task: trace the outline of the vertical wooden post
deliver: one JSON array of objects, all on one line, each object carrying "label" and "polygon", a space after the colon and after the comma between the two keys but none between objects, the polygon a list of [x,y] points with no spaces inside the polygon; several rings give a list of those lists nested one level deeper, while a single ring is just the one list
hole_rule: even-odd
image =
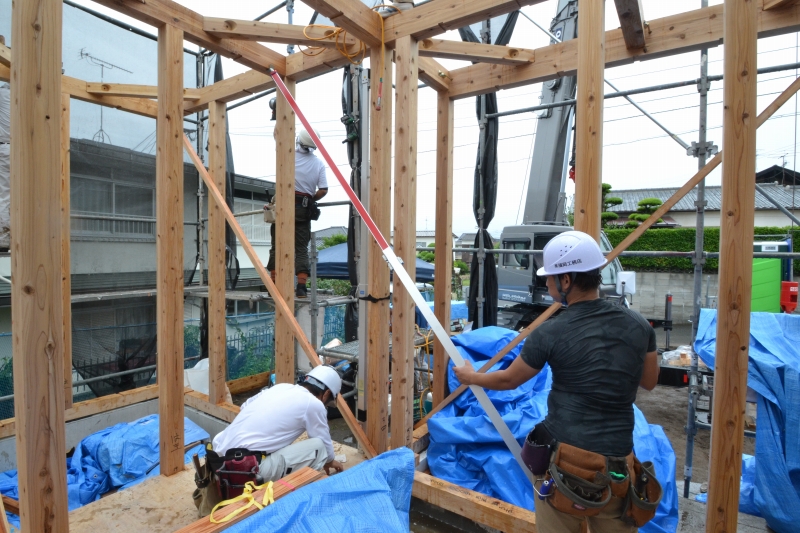
[{"label": "vertical wooden post", "polygon": [[65,408],[71,408],[73,404],[72,385],[71,283],[71,272],[70,237],[71,233],[70,210],[70,95],[66,93],[61,93],[61,194],[60,198],[61,206],[61,252],[62,303],[63,341]]},{"label": "vertical wooden post", "polygon": [[575,229],[589,234],[599,241],[600,237],[600,229],[602,162],[603,143],[602,139],[604,90],[603,85],[605,54],[604,0],[594,0],[582,3],[578,24],[578,65],[577,76],[578,80],[576,114],[576,181],[574,223]]},{"label": "vertical wooden post", "polygon": [[[368,294],[377,299],[377,302],[366,302],[368,316],[367,385],[367,417],[366,434],[378,453],[387,451],[389,422],[388,403],[389,357],[389,270],[381,250],[374,241],[370,238],[369,251]],[[391,225],[391,197],[392,99],[392,51],[387,50],[384,56],[379,47],[372,47],[370,60],[373,76],[371,87],[371,99],[374,107],[378,97],[378,78],[381,64],[384,68],[382,76],[385,93],[382,98],[380,111],[370,110],[370,146],[369,211],[378,228],[384,236],[389,236]]]},{"label": "vertical wooden post", "polygon": [[[278,93],[276,113],[276,190],[275,255],[276,287],[286,301],[288,308],[294,311],[295,250],[295,114],[288,102],[282,95]],[[288,321],[276,307],[275,334],[275,375],[277,383],[293,383],[295,379],[295,355],[294,340]],[[296,83],[287,77],[284,81],[290,93],[294,96]]]},{"label": "vertical wooden post", "polygon": [[[438,97],[436,211],[435,268],[434,299],[435,303],[434,308],[437,319],[445,326],[445,330],[449,332],[451,308],[451,293],[453,261],[452,219],[453,159],[454,103],[446,92],[439,92]],[[439,341],[435,339],[434,343],[433,388],[433,406],[439,405],[446,397],[447,354]]]},{"label": "vertical wooden post", "polygon": [[18,2],[12,8],[12,36],[14,59],[11,68],[11,213],[12,232],[10,246],[14,279],[11,288],[14,318],[12,324],[16,436],[21,528],[27,532],[69,531],[65,457],[63,291],[61,272],[61,104],[62,0],[42,0],[37,2]]},{"label": "vertical wooden post", "polygon": [[[222,209],[210,195],[208,201],[208,228],[209,282],[208,320],[209,388],[209,402],[216,404],[222,403],[226,398],[226,345],[225,295],[226,291],[225,258],[226,249],[225,236],[226,224]],[[209,105],[208,167],[210,175],[224,198],[226,191],[226,106],[225,102],[211,101]]]},{"label": "vertical wooden post", "polygon": [[162,475],[170,476],[182,471],[184,467],[184,411],[183,407],[184,313],[184,266],[183,262],[184,240],[183,218],[184,214],[183,113],[183,32],[167,23],[158,30],[158,98],[156,176],[157,236],[157,364],[159,394],[160,450],[160,469]]},{"label": "vertical wooden post", "polygon": [[726,0],[724,8],[724,76],[722,192],[719,275],[721,288],[718,301],[715,394],[712,422],[710,470],[706,528],[708,533],[736,531],[737,525],[749,350],[752,268],[752,246],[754,234],[754,215],[757,108],[757,8],[756,0]]},{"label": "vertical wooden post", "polygon": [[[411,36],[397,39],[395,49],[396,83],[394,188],[394,252],[402,261],[412,280],[416,278],[416,163],[418,59],[418,42]],[[393,276],[392,346],[392,395],[391,418],[391,445],[393,449],[411,445],[413,425],[413,377],[415,304],[397,276]]]}]

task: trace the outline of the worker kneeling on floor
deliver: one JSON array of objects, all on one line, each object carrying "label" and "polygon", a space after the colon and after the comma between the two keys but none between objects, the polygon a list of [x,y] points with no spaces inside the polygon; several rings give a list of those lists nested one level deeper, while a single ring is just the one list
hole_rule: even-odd
[{"label": "worker kneeling on floor", "polygon": [[523,448],[523,460],[538,479],[535,485],[536,526],[541,533],[578,533],[586,520],[592,533],[633,532],[653,518],[663,493],[651,462],[640,463],[633,454],[634,404],[638,387],[651,391],[658,382],[658,368],[655,331],[638,312],[600,298],[601,270],[606,261],[597,243],[588,234],[569,230],[553,238],[545,247],[543,253],[544,266],[537,271],[537,276],[547,276],[548,294],[568,307],[531,333],[516,360],[505,370],[483,374],[477,374],[469,363],[454,369],[460,383],[495,390],[512,390],[536,376],[547,362],[553,375],[546,418],[531,431]]},{"label": "worker kneeling on floor", "polygon": [[[206,516],[217,503],[240,495],[248,481],[256,485],[279,480],[297,469],[308,467],[331,474],[343,471],[343,467],[335,458],[327,417],[326,404],[334,402],[341,389],[342,381],[337,371],[329,366],[320,365],[311,370],[299,385],[278,384],[257,394],[242,405],[240,412],[229,426],[213,439],[212,450],[207,450],[205,481],[198,476],[195,503],[201,516]],[[294,443],[303,432],[307,433],[309,439]]]}]

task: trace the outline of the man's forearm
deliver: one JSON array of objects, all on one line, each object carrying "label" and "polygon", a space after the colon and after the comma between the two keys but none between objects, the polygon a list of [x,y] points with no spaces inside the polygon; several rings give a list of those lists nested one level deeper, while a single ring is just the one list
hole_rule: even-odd
[{"label": "man's forearm", "polygon": [[318,189],[313,197],[314,201],[316,201],[322,198],[327,194],[328,190],[329,189]]},{"label": "man's forearm", "polygon": [[470,383],[490,390],[508,390],[516,387],[511,386],[507,370],[501,370],[496,372],[484,373],[475,373],[471,376]]}]

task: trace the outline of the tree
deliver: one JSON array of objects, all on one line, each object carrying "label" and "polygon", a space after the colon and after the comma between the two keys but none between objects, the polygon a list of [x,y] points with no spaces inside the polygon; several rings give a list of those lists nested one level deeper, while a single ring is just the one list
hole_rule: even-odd
[{"label": "tree", "polygon": [[[635,228],[642,222],[646,221],[657,209],[657,208],[664,203],[658,198],[645,198],[638,202],[637,212],[630,215],[628,221],[625,225],[628,227]],[[658,218],[657,223],[663,223],[663,219]]]},{"label": "tree", "polygon": [[338,233],[333,235],[322,238],[322,245],[318,246],[318,250],[329,248],[347,242],[347,235],[342,233]]},{"label": "tree", "polygon": [[417,254],[417,257],[428,263],[434,263],[435,261],[435,256],[434,252],[430,251],[422,251]]},{"label": "tree", "polygon": [[601,214],[602,227],[607,227],[611,221],[617,220],[620,216],[618,214],[610,211],[611,206],[621,205],[624,201],[618,197],[609,197],[608,194],[612,188],[611,184],[602,183],[602,203],[603,211]]},{"label": "tree", "polygon": [[465,262],[464,261],[459,259],[454,261],[453,266],[455,268],[460,268],[460,274],[464,274],[469,273],[469,265]]}]

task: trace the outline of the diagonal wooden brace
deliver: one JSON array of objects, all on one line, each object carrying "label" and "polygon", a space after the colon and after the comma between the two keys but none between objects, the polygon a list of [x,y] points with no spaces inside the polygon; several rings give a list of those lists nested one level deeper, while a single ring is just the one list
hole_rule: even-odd
[{"label": "diagonal wooden brace", "polygon": [[[221,208],[228,223],[234,232],[259,276],[273,299],[275,305],[288,320],[291,331],[305,353],[313,367],[320,365],[321,361],[308,340],[296,319],[270,277],[243,231],[199,157],[192,146],[191,141],[184,134],[184,144],[187,152],[195,165],[207,188],[209,193]],[[369,458],[376,456],[376,451],[347,405],[346,401],[339,395],[337,399],[338,408],[349,427]]]},{"label": "diagonal wooden brace", "polygon": [[[722,163],[722,152],[719,152],[680,189],[666,201],[645,221],[640,225],[606,256],[607,264],[614,260],[665,214],[690,191]],[[800,89],[800,78],[798,78],[767,107],[757,118],[757,127],[761,126]]]}]

